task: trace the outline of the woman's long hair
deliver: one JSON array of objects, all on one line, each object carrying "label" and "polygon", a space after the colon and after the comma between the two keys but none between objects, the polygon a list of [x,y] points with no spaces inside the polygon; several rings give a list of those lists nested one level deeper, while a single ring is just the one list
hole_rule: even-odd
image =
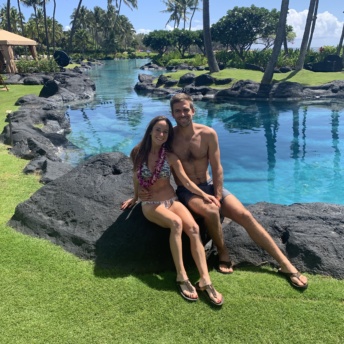
[{"label": "woman's long hair", "polygon": [[141,164],[144,163],[148,164],[148,156],[151,149],[152,143],[151,134],[154,126],[157,122],[161,121],[165,121],[168,126],[168,136],[167,140],[164,144],[165,150],[172,153],[172,144],[174,135],[173,127],[171,121],[167,117],[163,116],[157,116],[151,120],[147,128],[143,138],[140,143],[135,146],[131,151],[130,156],[133,162],[134,166],[134,171],[136,171]]}]

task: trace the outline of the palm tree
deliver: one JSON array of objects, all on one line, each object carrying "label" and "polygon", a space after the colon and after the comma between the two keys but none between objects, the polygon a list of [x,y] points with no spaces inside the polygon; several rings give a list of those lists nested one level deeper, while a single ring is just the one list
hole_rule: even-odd
[{"label": "palm tree", "polygon": [[117,36],[121,38],[117,41],[120,41],[121,45],[122,46],[126,49],[130,46],[133,40],[133,36],[134,28],[129,20],[126,16],[122,15],[121,15],[119,16],[118,17],[118,26],[116,32],[117,32]]},{"label": "palm tree", "polygon": [[89,25],[90,23],[93,39],[93,44],[95,49],[99,48],[98,47],[101,43],[100,37],[101,33],[101,28],[104,27],[103,23],[106,16],[106,12],[100,7],[96,6],[93,11],[90,12],[89,21]]},{"label": "palm tree", "polygon": [[21,21],[21,17],[22,18],[19,13],[15,7],[12,7],[10,11],[10,19],[12,32],[17,33],[19,33],[20,32],[19,25]]},{"label": "palm tree", "polygon": [[25,6],[29,7],[33,7],[34,11],[34,15],[36,26],[36,40],[39,40],[40,34],[39,26],[38,13],[37,6],[41,5],[40,4],[40,0],[21,0]]},{"label": "palm tree", "polygon": [[21,34],[25,36],[24,28],[23,19],[24,19],[22,14],[20,4],[20,0],[17,0],[17,3],[19,14],[21,26],[21,32],[22,30]]},{"label": "palm tree", "polygon": [[309,38],[310,30],[313,18],[313,16],[316,0],[310,0],[309,10],[308,13],[307,17],[306,24],[302,41],[298,60],[296,64],[295,69],[297,71],[299,71],[303,69],[304,62],[307,51],[307,49]]},{"label": "palm tree", "polygon": [[209,4],[209,0],[203,0],[203,19],[204,41],[204,45],[209,67],[210,73],[218,72],[219,68],[213,51],[212,44],[210,28],[210,17]]},{"label": "palm tree", "polygon": [[[18,11],[15,7],[11,7],[13,8],[10,8],[10,12],[9,21],[11,29],[11,32],[17,33],[20,31],[19,26],[20,21],[21,17]],[[0,28],[6,29],[7,30],[8,29],[7,12],[7,7],[5,4],[0,10]]]},{"label": "palm tree", "polygon": [[[343,23],[343,27],[341,36],[338,47],[337,48],[336,54],[339,55],[340,55],[343,45],[344,37],[344,25]],[[343,52],[343,57],[344,55],[344,50]]]},{"label": "palm tree", "polygon": [[76,25],[78,18],[79,13],[82,2],[82,0],[79,0],[78,6],[76,10],[75,11],[72,26],[69,39],[69,45],[68,50],[71,51],[72,51],[72,43],[74,34],[76,29]]},{"label": "palm tree", "polygon": [[287,17],[289,4],[289,0],[282,0],[279,21],[276,36],[274,43],[272,54],[269,61],[264,73],[261,83],[264,84],[270,84],[272,80],[274,69],[276,65],[281,49],[282,44],[284,36],[285,36],[286,28]]},{"label": "palm tree", "polygon": [[[138,8],[137,4],[137,0],[123,0],[123,2],[126,6],[128,6],[132,11],[134,7],[136,9]],[[119,16],[121,7],[122,1],[122,0],[119,0],[119,3],[118,0],[116,0],[116,8],[118,8],[117,14],[118,14]]]},{"label": "palm tree", "polygon": [[7,18],[7,29],[10,33],[12,31],[11,26],[10,14],[11,6],[11,1],[9,0],[7,0],[6,16]]},{"label": "palm tree", "polygon": [[194,15],[197,9],[198,10],[201,8],[198,8],[199,1],[197,0],[193,0],[190,4],[190,8],[192,11],[192,12],[189,25],[189,31],[191,31],[192,22]]},{"label": "palm tree", "polygon": [[189,5],[190,1],[193,2],[192,0],[175,0],[178,1],[180,3],[181,13],[184,24],[183,25],[183,29],[185,30],[186,25],[186,21],[188,20],[187,16],[187,12]]},{"label": "palm tree", "polygon": [[54,0],[53,16],[52,30],[53,32],[52,31],[53,46],[54,51],[56,47],[55,36],[55,20],[56,4],[56,0]]},{"label": "palm tree", "polygon": [[47,55],[49,59],[50,54],[49,49],[49,43],[48,30],[47,23],[46,6],[46,2],[50,0],[43,0],[42,3],[44,19],[45,36],[45,40],[47,49]]},{"label": "palm tree", "polygon": [[[127,6],[128,6],[132,11],[134,7],[136,9],[138,8],[137,4],[137,0],[123,0],[123,3]],[[115,23],[120,13],[122,2],[122,0],[116,0],[117,16],[115,18]],[[113,2],[112,0],[108,0],[108,6]]]},{"label": "palm tree", "polygon": [[314,32],[315,28],[316,21],[317,19],[317,15],[319,0],[316,0],[315,6],[314,10],[312,23],[310,36],[307,49],[307,52],[310,51],[310,48],[313,37]]},{"label": "palm tree", "polygon": [[180,5],[177,1],[173,0],[163,0],[164,4],[168,7],[166,9],[161,12],[170,13],[172,13],[171,14],[168,20],[165,25],[166,27],[170,22],[174,22],[173,29],[178,28],[180,23],[181,17],[180,9]]}]

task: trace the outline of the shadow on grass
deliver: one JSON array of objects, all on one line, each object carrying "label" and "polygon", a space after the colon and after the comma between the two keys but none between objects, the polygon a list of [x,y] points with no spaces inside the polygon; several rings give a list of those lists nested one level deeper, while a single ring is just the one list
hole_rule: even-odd
[{"label": "shadow on grass", "polygon": [[273,80],[276,82],[285,82],[297,75],[300,71],[297,71],[295,70],[293,71],[288,75],[284,78],[277,81],[278,80]]},{"label": "shadow on grass", "polygon": [[[175,280],[175,270],[169,245],[169,238],[170,230],[162,228],[150,222],[143,216],[140,203],[131,209],[124,211],[110,227],[106,229],[102,236],[97,240],[95,252],[96,256],[94,268],[94,275],[101,278],[119,278],[131,275],[141,280],[152,288],[162,290],[169,290],[176,289]],[[183,251],[184,263],[188,272],[190,279],[195,280],[198,276],[190,251],[190,243],[187,236],[183,234]],[[170,272],[174,279],[165,280],[159,274],[163,274],[168,277]]]}]

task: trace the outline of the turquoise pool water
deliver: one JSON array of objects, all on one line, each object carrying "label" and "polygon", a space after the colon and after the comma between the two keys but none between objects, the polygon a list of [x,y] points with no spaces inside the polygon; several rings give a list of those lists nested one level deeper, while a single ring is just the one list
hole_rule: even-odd
[{"label": "turquoise pool water", "polygon": [[[312,103],[308,102],[296,103],[236,102],[217,104],[210,102],[195,102],[196,110],[195,121],[211,126],[217,131],[221,150],[221,158],[225,173],[224,185],[246,205],[262,201],[281,204],[290,204],[300,202],[321,202],[344,204],[344,171],[343,167],[344,139],[344,102],[328,101],[324,103]],[[120,60],[106,62],[104,66],[94,68],[89,74],[96,84],[97,92],[96,99],[80,108],[68,108],[72,130],[68,138],[89,156],[103,152],[120,151],[128,155],[135,144],[140,140],[149,121],[157,115],[169,115],[169,101],[137,95],[133,88],[140,73],[159,75],[159,72],[142,71],[138,68],[145,64],[147,60]],[[71,161],[75,164],[75,155]],[[67,154],[66,159],[71,159]]]}]

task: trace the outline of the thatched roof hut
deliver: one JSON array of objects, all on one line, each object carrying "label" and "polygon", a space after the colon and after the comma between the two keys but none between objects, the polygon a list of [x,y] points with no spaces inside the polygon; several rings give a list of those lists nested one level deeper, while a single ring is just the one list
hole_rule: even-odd
[{"label": "thatched roof hut", "polygon": [[37,55],[36,48],[37,42],[33,40],[13,33],[5,30],[0,29],[0,64],[6,64],[6,69],[7,73],[17,73],[17,69],[14,60],[14,56],[12,46],[20,45],[23,46],[29,46],[30,52],[34,59],[37,59]]}]

